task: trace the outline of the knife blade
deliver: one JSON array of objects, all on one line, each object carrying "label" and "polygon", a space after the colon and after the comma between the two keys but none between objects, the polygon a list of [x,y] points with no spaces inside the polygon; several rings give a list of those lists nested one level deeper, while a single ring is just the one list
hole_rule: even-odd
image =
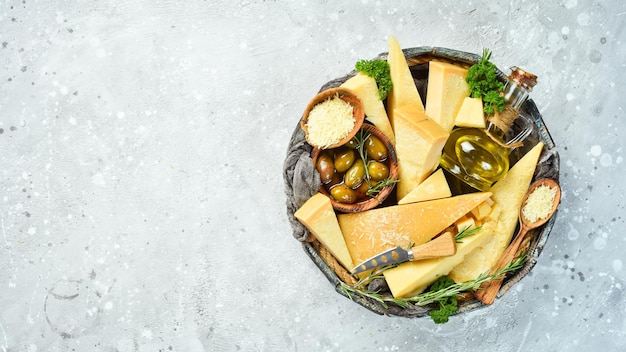
[{"label": "knife blade", "polygon": [[364,261],[352,269],[352,274],[357,274],[383,266],[404,263],[404,262],[421,260],[454,255],[456,252],[456,242],[452,232],[447,232],[426,243],[407,250],[399,246],[393,248],[380,253]]}]

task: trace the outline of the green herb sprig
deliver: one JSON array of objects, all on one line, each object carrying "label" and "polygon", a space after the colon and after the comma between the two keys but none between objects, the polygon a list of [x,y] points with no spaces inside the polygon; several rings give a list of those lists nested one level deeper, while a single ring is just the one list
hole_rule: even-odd
[{"label": "green herb sprig", "polygon": [[393,85],[390,74],[390,68],[388,62],[384,60],[360,60],[355,65],[356,71],[360,72],[375,79],[378,89],[378,91],[380,100],[384,100],[392,89]]},{"label": "green herb sprig", "polygon": [[393,179],[389,177],[383,180],[379,181],[372,185],[368,167],[368,156],[367,151],[365,147],[366,142],[370,136],[370,133],[360,130],[355,136],[354,138],[356,142],[356,148],[362,161],[363,161],[365,174],[364,177],[364,182],[366,182],[368,186],[368,189],[365,195],[375,198],[377,194],[381,192],[385,187],[390,186],[398,182],[398,180]]},{"label": "green herb sprig", "polygon": [[[340,288],[351,300],[353,295],[360,295],[374,300],[380,304],[385,308],[388,308],[388,303],[392,303],[401,307],[406,308],[413,304],[417,306],[427,306],[435,303],[446,302],[449,297],[456,297],[465,292],[474,291],[478,290],[483,283],[490,281],[503,279],[507,273],[513,272],[522,268],[526,259],[526,253],[522,253],[516,258],[510,261],[505,267],[492,273],[486,272],[479,275],[476,279],[470,280],[460,283],[455,283],[433,290],[432,287],[427,291],[412,297],[398,298],[389,295],[367,290],[363,288],[364,284],[352,286],[340,281]],[[377,270],[376,277],[381,277],[382,272],[391,267],[382,267]],[[457,310],[446,309],[446,313],[453,314]]]},{"label": "green herb sprig", "polygon": [[489,61],[491,57],[491,51],[484,48],[482,57],[479,62],[469,68],[466,80],[469,86],[470,96],[474,98],[482,98],[483,102],[483,106],[485,114],[490,115],[505,109],[505,100],[502,94],[505,85],[498,79],[497,67]]},{"label": "green herb sprig", "polygon": [[455,242],[458,243],[463,243],[463,239],[474,235],[483,227],[481,226],[470,228],[470,226],[465,227],[465,228],[455,235]]}]

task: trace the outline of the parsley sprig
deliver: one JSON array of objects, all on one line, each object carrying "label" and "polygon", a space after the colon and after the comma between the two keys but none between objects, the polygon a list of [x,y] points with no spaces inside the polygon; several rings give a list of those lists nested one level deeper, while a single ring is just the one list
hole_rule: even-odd
[{"label": "parsley sprig", "polygon": [[378,59],[379,60],[360,60],[355,65],[356,71],[360,72],[375,79],[378,88],[380,100],[384,100],[391,90],[393,85],[390,74],[390,67],[387,61]]},{"label": "parsley sprig", "polygon": [[486,115],[491,115],[496,112],[504,110],[505,106],[505,100],[502,94],[504,88],[504,84],[498,80],[497,67],[489,61],[492,53],[489,49],[484,49],[482,57],[479,62],[469,68],[466,80],[469,86],[470,94],[472,98],[482,98],[484,111]]}]

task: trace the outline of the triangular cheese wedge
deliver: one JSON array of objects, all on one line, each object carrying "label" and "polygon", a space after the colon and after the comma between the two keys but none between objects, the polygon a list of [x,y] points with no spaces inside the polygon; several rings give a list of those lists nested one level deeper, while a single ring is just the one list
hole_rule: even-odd
[{"label": "triangular cheese wedge", "polygon": [[427,116],[434,120],[445,130],[450,132],[454,126],[456,116],[463,102],[464,98],[469,96],[469,85],[465,80],[468,70],[453,64],[443,62],[431,61],[429,64],[429,76],[425,111]]},{"label": "triangular cheese wedge", "polygon": [[397,199],[403,198],[429,176],[439,163],[441,153],[449,134],[436,123],[425,116],[423,112],[412,110],[408,110],[403,108],[396,111],[396,122],[394,126],[394,131],[396,139],[395,149],[398,162],[398,182],[396,186],[396,191]]},{"label": "triangular cheese wedge", "polygon": [[408,194],[399,201],[398,204],[404,204],[417,202],[450,197],[451,193],[449,186],[442,169],[440,169],[433,173],[425,180],[416,187]]},{"label": "triangular cheese wedge", "polygon": [[412,243],[416,245],[423,244],[431,239],[490,196],[490,192],[482,192],[429,201],[378,208],[358,213],[339,214],[337,218],[352,260],[357,264],[383,251],[396,246],[401,246],[405,247]]},{"label": "triangular cheese wedge", "polygon": [[395,139],[393,131],[383,103],[379,98],[378,87],[374,78],[368,76],[357,72],[355,76],[349,79],[341,85],[341,86],[352,90],[362,102],[366,118],[371,122],[395,145]]},{"label": "triangular cheese wedge", "polygon": [[414,109],[418,111],[424,111],[424,106],[412,76],[405,57],[400,45],[395,37],[390,36],[388,40],[388,49],[389,51],[387,60],[390,66],[390,73],[393,85],[392,89],[387,99],[387,110],[392,126],[394,125],[395,115],[395,111],[400,108]]},{"label": "triangular cheese wedge", "polygon": [[386,281],[394,297],[398,298],[414,296],[420,293],[425,289],[439,277],[448,274],[452,268],[463,262],[467,255],[480,245],[490,240],[496,231],[497,219],[490,219],[485,222],[480,230],[472,236],[462,239],[461,243],[457,243],[457,251],[453,256],[403,263],[395,268],[389,269],[383,272]]},{"label": "triangular cheese wedge", "polygon": [[455,121],[455,126],[461,127],[486,128],[484,113],[483,103],[482,98],[476,98],[466,97],[463,102],[456,116]]},{"label": "triangular cheese wedge", "polygon": [[461,265],[453,269],[449,276],[458,282],[474,279],[479,275],[490,270],[500,257],[510,242],[518,223],[519,212],[523,198],[530,184],[544,144],[540,142],[522,157],[508,172],[503,178],[493,185],[490,191],[494,194],[491,198],[495,201],[492,212],[499,211],[499,221],[496,231],[492,240],[483,244],[470,254]]},{"label": "triangular cheese wedge", "polygon": [[321,193],[317,193],[306,201],[295,213],[294,216],[307,227],[307,228],[332,254],[346,269],[351,270],[354,266],[340,228],[333,208],[329,198]]}]

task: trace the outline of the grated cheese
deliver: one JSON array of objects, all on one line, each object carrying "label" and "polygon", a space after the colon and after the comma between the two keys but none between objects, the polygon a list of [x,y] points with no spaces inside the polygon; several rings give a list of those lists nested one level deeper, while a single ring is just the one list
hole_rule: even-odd
[{"label": "grated cheese", "polygon": [[353,107],[350,103],[346,102],[337,96],[334,96],[314,106],[311,110],[309,114],[307,123],[309,143],[321,148],[324,148],[336,143],[347,136],[354,127],[356,121],[353,115]]},{"label": "grated cheese", "polygon": [[522,209],[523,216],[530,222],[534,222],[545,219],[550,214],[556,195],[556,188],[551,188],[545,185],[541,185],[534,190],[528,197],[527,200]]}]

